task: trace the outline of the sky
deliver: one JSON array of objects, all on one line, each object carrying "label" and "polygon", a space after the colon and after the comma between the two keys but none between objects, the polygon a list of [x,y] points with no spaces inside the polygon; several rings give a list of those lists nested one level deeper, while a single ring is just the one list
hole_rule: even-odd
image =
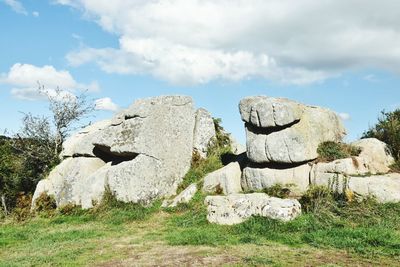
[{"label": "sky", "polygon": [[182,94],[192,96],[197,107],[207,108],[214,117],[222,118],[224,128],[235,136],[241,143],[245,143],[245,133],[238,109],[238,103],[243,97],[257,95],[284,97],[307,104],[326,107],[336,112],[342,118],[348,133],[347,142],[361,137],[362,133],[375,123],[382,110],[390,111],[400,107],[400,1],[396,0],[202,0],[40,0],[0,0],[0,109],[0,131],[17,132],[20,126],[23,113],[49,116],[46,99],[38,92],[38,83],[50,91],[59,88],[73,94],[87,93],[90,100],[95,102],[97,110],[88,120],[93,121],[109,118],[118,110],[128,107],[135,99],[161,95]]}]

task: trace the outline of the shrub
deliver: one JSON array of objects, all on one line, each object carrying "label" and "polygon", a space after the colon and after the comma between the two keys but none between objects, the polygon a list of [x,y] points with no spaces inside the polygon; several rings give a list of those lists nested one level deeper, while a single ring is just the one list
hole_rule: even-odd
[{"label": "shrub", "polygon": [[267,195],[280,198],[287,198],[290,196],[291,190],[290,188],[294,185],[290,184],[284,185],[280,184],[276,184],[272,186],[264,189],[263,192],[265,192]]},{"label": "shrub", "polygon": [[53,213],[57,207],[56,202],[56,201],[53,195],[48,195],[47,193],[43,192],[35,201],[35,211],[41,213]]},{"label": "shrub", "polygon": [[331,141],[321,143],[318,147],[317,152],[319,156],[319,160],[322,161],[332,161],[337,159],[341,159],[356,156],[360,155],[361,149],[358,147],[342,143],[339,143]]},{"label": "shrub", "polygon": [[29,218],[31,214],[31,209],[32,195],[26,195],[23,193],[19,193],[18,195],[15,209],[13,211],[13,217],[18,221],[23,221]]}]

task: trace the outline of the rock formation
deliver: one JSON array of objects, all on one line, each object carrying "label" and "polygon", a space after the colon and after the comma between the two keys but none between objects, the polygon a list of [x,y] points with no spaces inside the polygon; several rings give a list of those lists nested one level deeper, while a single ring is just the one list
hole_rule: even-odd
[{"label": "rock formation", "polygon": [[[242,192],[257,191],[279,184],[289,187],[292,192],[291,197],[301,195],[312,185],[324,185],[344,193],[350,192],[359,197],[373,196],[380,202],[400,202],[400,174],[389,174],[390,166],[394,161],[386,144],[376,139],[363,139],[350,144],[361,149],[360,155],[330,162],[319,162],[317,149],[320,144],[327,141],[340,142],[345,134],[345,130],[338,116],[328,109],[304,105],[287,99],[258,96],[244,98],[239,105],[240,113],[246,129],[246,152],[227,158],[226,166],[204,177],[202,192],[209,194],[221,194],[225,196],[208,196],[204,202],[208,207],[208,221],[225,225],[239,223],[254,215],[268,217],[285,221],[293,219],[302,212],[298,200],[269,197],[265,193],[238,194]],[[193,151],[206,158],[208,147],[216,135],[213,119],[205,109],[194,110],[192,98],[184,96],[164,96],[137,100],[127,109],[115,115],[112,119],[99,122],[89,126],[75,134],[65,142],[60,156],[62,161],[50,174],[48,178],[39,182],[33,198],[33,203],[44,192],[54,196],[58,206],[69,204],[80,205],[84,208],[90,208],[100,201],[107,187],[119,201],[148,204],[155,199],[166,198],[163,207],[174,207],[180,203],[188,203],[197,192],[197,185],[193,184],[172,199],[182,179],[190,167]],[[243,151],[239,145],[234,145],[236,155]]]},{"label": "rock formation", "polygon": [[70,203],[88,208],[100,200],[105,189],[109,188],[118,200],[136,203],[148,203],[156,198],[174,195],[179,184],[190,167],[193,148],[204,154],[207,150],[208,144],[215,135],[214,125],[211,117],[208,112],[202,109],[195,111],[192,98],[184,96],[163,96],[137,100],[127,109],[114,116],[111,120],[96,123],[80,131],[65,142],[61,155],[64,160],[52,171],[47,179],[40,181],[35,193],[33,202],[43,192],[54,195],[59,206]]}]

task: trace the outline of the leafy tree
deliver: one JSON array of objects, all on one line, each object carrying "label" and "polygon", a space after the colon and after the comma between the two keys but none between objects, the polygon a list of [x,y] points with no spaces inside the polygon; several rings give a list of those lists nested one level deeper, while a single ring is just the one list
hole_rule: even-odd
[{"label": "leafy tree", "polygon": [[63,143],[78,122],[94,110],[94,106],[92,102],[87,101],[85,93],[77,96],[58,89],[52,91],[46,90],[41,86],[38,90],[48,98],[51,117],[38,116],[28,113],[23,115],[21,130],[11,138],[4,138],[0,139],[0,198],[3,211],[8,212],[10,208],[16,203],[16,197],[21,191],[27,194],[33,193],[39,180],[45,177],[52,168],[59,163],[59,153],[61,152]]}]

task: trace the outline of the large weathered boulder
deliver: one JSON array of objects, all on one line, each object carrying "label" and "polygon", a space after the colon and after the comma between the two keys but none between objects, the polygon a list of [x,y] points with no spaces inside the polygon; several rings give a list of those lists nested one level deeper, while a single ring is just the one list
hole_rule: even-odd
[{"label": "large weathered boulder", "polygon": [[286,99],[258,96],[243,99],[240,103],[240,111],[246,126],[247,144],[247,154],[250,161],[257,163],[300,163],[312,160],[318,157],[317,150],[319,144],[326,141],[340,141],[346,133],[340,119],[334,112],[323,108],[303,105]]},{"label": "large weathered boulder", "polygon": [[355,196],[362,197],[374,197],[379,202],[385,203],[388,202],[400,202],[400,174],[396,173],[389,173],[391,174],[379,175],[357,176],[348,176],[341,174],[327,174],[319,176],[315,176],[312,180],[312,184],[326,186],[332,190],[336,191],[339,193],[347,193],[351,192],[355,194]]},{"label": "large weathered boulder", "polygon": [[213,119],[211,115],[207,110],[201,108],[196,111],[195,116],[195,122],[194,135],[193,148],[201,157],[206,158],[208,149],[212,141],[216,137],[216,133]]},{"label": "large weathered boulder", "polygon": [[216,193],[222,193],[226,195],[236,193],[242,192],[241,181],[241,177],[242,173],[238,162],[232,162],[226,166],[207,175],[204,179],[203,188],[203,192],[215,194]]},{"label": "large weathered boulder", "polygon": [[197,185],[194,183],[190,185],[184,190],[171,200],[164,200],[162,204],[162,207],[167,207],[172,208],[177,206],[178,204],[183,203],[188,203],[193,198],[197,191]]},{"label": "large weathered boulder", "polygon": [[207,218],[209,222],[220,224],[231,225],[240,223],[253,216],[259,216],[266,217],[283,221],[288,221],[292,220],[301,214],[301,205],[297,200],[291,199],[282,199],[274,197],[270,197],[266,194],[262,193],[255,193],[251,194],[234,194],[226,196],[210,196],[206,197],[205,202],[208,207],[208,213]]},{"label": "large weathered boulder", "polygon": [[96,157],[93,151],[94,147],[93,142],[95,137],[101,133],[99,132],[110,126],[111,122],[110,120],[104,120],[95,123],[86,127],[70,137],[63,143],[63,149],[60,155],[61,159],[69,157],[77,157],[81,156],[92,157]]},{"label": "large weathered boulder", "polygon": [[387,145],[383,142],[375,138],[366,138],[353,142],[351,145],[361,148],[361,152],[358,157],[363,159],[365,166],[371,174],[386,173],[390,171],[390,167],[395,161],[391,154],[391,153]]},{"label": "large weathered boulder", "polygon": [[296,194],[300,194],[304,192],[308,189],[309,183],[309,178],[311,167],[309,164],[303,164],[298,166],[292,167],[279,168],[267,167],[262,168],[258,167],[251,167],[249,166],[243,169],[242,186],[245,191],[256,191],[264,189],[279,184],[284,186],[288,186],[292,192]]},{"label": "large weathered boulder", "polygon": [[[48,178],[40,183],[35,193],[36,198],[44,190],[55,196],[58,205],[70,203],[89,208],[96,202],[100,201],[106,188],[110,188],[117,199],[125,202],[148,203],[156,198],[174,195],[179,184],[190,167],[192,155],[195,129],[195,115],[192,98],[184,96],[162,96],[137,100],[129,108],[118,113],[111,120],[97,123],[90,126],[79,132],[66,141],[62,155],[65,159]],[[198,135],[205,128],[199,124],[204,124],[204,119],[199,119]]]},{"label": "large weathered boulder", "polygon": [[83,196],[87,194],[91,185],[86,178],[106,164],[101,159],[95,158],[77,157],[79,158],[68,158],[63,161],[49,174],[48,178],[40,181],[35,191],[33,198],[33,205],[36,199],[43,193],[54,196],[56,201],[57,206],[62,206],[70,203],[77,205],[81,205]]},{"label": "large weathered boulder", "polygon": [[189,168],[191,160],[193,147],[193,136],[195,120],[192,98],[184,96],[164,96],[137,100],[126,110],[121,114],[113,125],[103,131],[94,142],[95,146],[104,153],[116,157],[134,157],[140,154],[149,156],[162,161],[164,169],[162,172],[167,177],[174,177],[177,181],[183,177]]}]

